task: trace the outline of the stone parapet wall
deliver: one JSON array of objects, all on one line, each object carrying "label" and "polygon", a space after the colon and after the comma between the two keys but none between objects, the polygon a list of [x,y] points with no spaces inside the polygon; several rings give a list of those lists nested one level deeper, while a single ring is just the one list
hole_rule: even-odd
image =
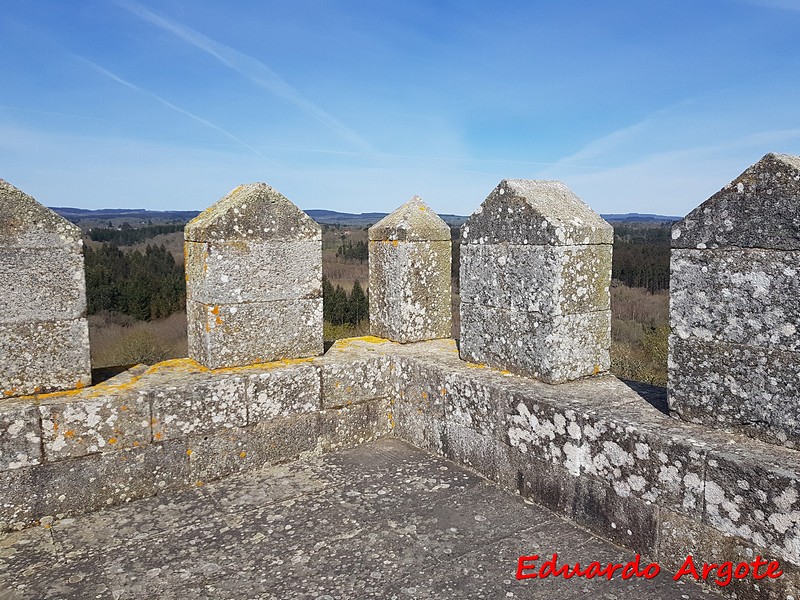
[{"label": "stone parapet wall", "polygon": [[188,359],[169,361],[150,367],[138,366],[104,383],[78,391],[23,397],[0,403],[0,531],[27,527],[43,520],[74,515],[184,487],[193,486],[243,470],[290,460],[308,452],[325,452],[371,440],[390,432],[393,422],[390,394],[390,357],[366,350],[344,352],[337,346],[323,358],[290,360],[260,365],[211,371]]},{"label": "stone parapet wall", "polygon": [[785,574],[776,580],[734,582],[722,591],[749,599],[782,599],[800,595],[800,452],[762,442],[743,435],[676,421],[652,406],[620,380],[608,375],[553,386],[481,365],[460,361],[453,341],[439,341],[398,348],[396,357],[400,389],[394,412],[394,435],[474,470],[511,492],[516,492],[567,517],[607,539],[659,562],[663,568],[677,569],[690,552],[698,562],[751,561],[756,555],[779,560]]},{"label": "stone parapet wall", "polygon": [[605,538],[659,562],[663,568],[677,568],[690,551],[698,561],[751,560],[757,555],[780,561],[785,575],[776,580],[733,584],[725,589],[741,598],[786,598],[800,587],[800,452],[738,435],[671,419],[613,376],[599,376],[554,386],[479,364],[463,362],[452,339],[402,345],[373,337],[339,341],[322,357],[211,371],[189,360],[170,361],[148,368],[142,366],[88,390],[17,399],[0,405],[0,521],[3,529],[20,528],[210,481],[240,471],[289,460],[304,454],[330,451],[392,434],[472,469],[503,487],[565,516]]}]

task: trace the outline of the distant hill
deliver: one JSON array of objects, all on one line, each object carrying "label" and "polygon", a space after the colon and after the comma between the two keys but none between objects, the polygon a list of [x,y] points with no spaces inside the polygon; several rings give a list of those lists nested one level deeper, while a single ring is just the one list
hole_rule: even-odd
[{"label": "distant hill", "polygon": [[[91,226],[101,226],[101,222],[111,221],[115,227],[126,221],[133,226],[145,223],[174,222],[187,222],[198,215],[200,211],[160,211],[141,209],[102,209],[94,210],[64,207],[50,207],[57,213],[73,222]],[[374,224],[388,214],[376,212],[358,213],[346,213],[321,209],[311,209],[304,212],[320,224],[356,227],[363,227]],[[655,225],[677,221],[681,217],[636,213],[627,213],[623,214],[602,214],[603,218],[612,223]],[[462,225],[469,217],[453,214],[441,214],[440,217],[451,226],[456,227]]]},{"label": "distant hill", "polygon": [[[380,213],[374,212],[353,214],[355,213],[344,213],[321,209],[312,209],[305,211],[308,215],[320,224],[333,225],[341,225],[355,227],[372,225],[385,217],[389,213]],[[451,226],[460,226],[466,221],[468,217],[464,216],[449,214],[440,214],[439,216],[447,223]]]},{"label": "distant hill", "polygon": [[65,218],[72,221],[89,219],[96,220],[104,220],[125,219],[134,220],[185,221],[187,222],[197,216],[200,211],[157,211],[142,209],[100,209],[94,210],[65,207],[49,207],[54,211]]},{"label": "distant hill", "polygon": [[666,222],[670,223],[679,221],[682,217],[660,215],[654,214],[629,213],[623,214],[601,214],[602,218],[611,223],[639,224],[652,224]]}]

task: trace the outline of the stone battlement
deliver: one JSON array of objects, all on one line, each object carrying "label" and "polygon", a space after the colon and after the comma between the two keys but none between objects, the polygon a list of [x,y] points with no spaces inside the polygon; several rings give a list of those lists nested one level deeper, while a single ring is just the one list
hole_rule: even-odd
[{"label": "stone battlement", "polygon": [[[13,220],[0,223],[0,271],[8,275],[12,291],[0,314],[4,401],[0,402],[0,528],[15,529],[214,480],[237,472],[393,435],[468,467],[506,489],[545,506],[616,543],[675,567],[691,552],[700,560],[752,560],[757,554],[782,561],[785,577],[724,590],[746,598],[785,598],[800,586],[800,459],[797,422],[797,346],[800,341],[794,255],[800,235],[800,158],[769,154],[673,227],[669,416],[607,372],[609,367],[611,228],[561,183],[503,180],[462,229],[460,341],[449,340],[450,242],[437,216],[416,197],[370,230],[370,318],[378,337],[339,341],[322,356],[321,243],[318,226],[275,190],[261,183],[239,187],[187,226],[187,296],[191,357],[150,367],[139,366],[95,387],[84,387],[88,365],[71,357],[89,355],[85,336],[21,334],[86,326],[79,239],[69,227],[42,213],[33,199],[3,182],[0,206]],[[30,246],[45,269],[31,270]],[[39,248],[34,242],[39,231],[53,240]],[[41,366],[58,365],[56,379]]]}]

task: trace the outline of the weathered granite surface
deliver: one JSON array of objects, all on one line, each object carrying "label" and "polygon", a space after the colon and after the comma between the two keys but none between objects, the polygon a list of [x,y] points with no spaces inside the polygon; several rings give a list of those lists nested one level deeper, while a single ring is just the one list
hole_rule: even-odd
[{"label": "weathered granite surface", "polygon": [[503,180],[462,227],[460,279],[461,320],[460,349],[464,360],[481,362],[554,384],[607,371],[610,365],[610,287],[613,229],[562,183],[554,181]]},{"label": "weathered granite surface", "polygon": [[672,234],[673,240],[672,247],[686,249],[706,249],[735,247],[744,248],[767,248],[783,250],[800,250],[800,215],[797,208],[800,201],[800,157],[791,155],[769,153],[739,176],[691,212],[680,222],[673,227]]},{"label": "weathered granite surface", "polygon": [[451,236],[449,226],[416,196],[369,229],[369,282],[370,330],[373,335],[404,343],[451,337]]},{"label": "weathered granite surface", "polygon": [[3,283],[3,301],[0,307],[0,398],[81,387],[91,383],[84,269],[81,232],[78,228],[6,181],[0,179],[0,279]]},{"label": "weathered granite surface", "polygon": [[209,368],[242,366],[277,360],[312,356],[322,354],[322,242],[320,226],[276,190],[263,183],[241,185],[190,222],[185,229],[185,243],[189,356]]},{"label": "weathered granite surface", "polygon": [[233,476],[179,493],[164,493],[154,498],[76,518],[52,521],[0,538],[0,594],[11,599],[93,598],[122,600],[159,597],[164,599],[405,598],[630,598],[695,599],[710,597],[692,582],[674,583],[665,572],[653,580],[515,579],[519,555],[558,553],[562,563],[627,562],[634,555],[591,535],[542,508],[506,494],[479,477],[450,462],[426,454],[401,441],[389,438],[353,449]]},{"label": "weathered granite surface", "polygon": [[800,157],[769,154],[672,227],[670,320],[672,329],[669,360],[670,410],[681,418],[714,426],[732,428],[765,440],[793,447],[800,446],[800,388],[796,379],[800,364],[800,289],[797,276],[800,251]]}]

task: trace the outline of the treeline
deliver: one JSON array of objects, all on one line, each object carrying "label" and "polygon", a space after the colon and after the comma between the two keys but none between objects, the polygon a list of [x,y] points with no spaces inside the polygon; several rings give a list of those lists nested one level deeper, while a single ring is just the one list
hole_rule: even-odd
[{"label": "treeline", "polygon": [[95,228],[88,232],[89,239],[100,242],[105,242],[117,245],[134,245],[161,234],[168,234],[184,230],[184,224],[154,225],[136,228],[126,227],[127,223],[124,223],[122,229],[108,228]]},{"label": "treeline", "polygon": [[651,292],[669,289],[670,239],[671,226],[665,225],[661,227],[643,227],[615,226],[614,231],[614,239],[612,273],[613,278],[631,287],[644,288]]},{"label": "treeline", "polygon": [[162,318],[185,309],[185,281],[183,268],[164,246],[148,245],[143,253],[135,250],[123,251],[111,244],[103,244],[99,249],[85,248],[85,263],[88,312],[92,314],[102,311],[112,311],[126,314],[140,320],[149,320]]},{"label": "treeline", "polygon": [[356,280],[349,295],[340,285],[333,286],[327,278],[323,277],[322,283],[323,299],[323,318],[334,325],[341,325],[346,324],[357,325],[361,322],[369,319],[369,312],[368,298],[359,282]]},{"label": "treeline", "polygon": [[345,260],[354,260],[362,263],[368,260],[368,247],[367,243],[363,241],[358,241],[355,245],[350,240],[346,245],[343,241],[341,245],[337,250],[336,256]]}]

